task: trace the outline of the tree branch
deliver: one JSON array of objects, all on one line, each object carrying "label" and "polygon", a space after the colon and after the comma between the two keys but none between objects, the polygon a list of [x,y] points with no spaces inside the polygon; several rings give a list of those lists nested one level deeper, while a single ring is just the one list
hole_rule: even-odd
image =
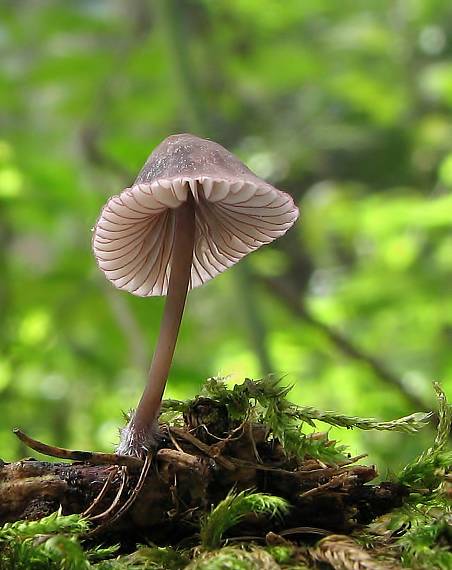
[{"label": "tree branch", "polygon": [[355,345],[352,341],[337,330],[319,319],[302,303],[296,293],[284,282],[280,279],[261,276],[256,276],[256,279],[262,283],[272,295],[278,297],[281,302],[294,314],[318,330],[335,346],[346,356],[367,365],[378,378],[389,386],[396,389],[414,408],[421,410],[429,409],[429,404],[407,389],[402,380],[375,357]]}]

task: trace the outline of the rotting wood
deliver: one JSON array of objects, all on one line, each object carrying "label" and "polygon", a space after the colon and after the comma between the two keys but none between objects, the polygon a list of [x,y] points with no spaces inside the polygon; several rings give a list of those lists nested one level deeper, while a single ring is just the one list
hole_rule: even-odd
[{"label": "rotting wood", "polygon": [[[341,465],[328,465],[310,456],[297,461],[282,458],[280,447],[265,442],[263,426],[244,424],[239,434],[218,448],[218,435],[200,442],[192,432],[173,428],[156,454],[149,472],[137,486],[141,471],[142,462],[130,466],[94,465],[87,462],[51,463],[31,459],[0,465],[0,523],[24,519],[34,519],[47,515],[61,507],[63,514],[87,512],[92,518],[95,532],[107,540],[126,540],[127,536],[152,540],[155,544],[175,543],[194,534],[197,530],[199,517],[222,499],[233,488],[239,490],[251,488],[284,497],[293,505],[290,515],[283,522],[271,521],[271,528],[254,518],[243,525],[243,533],[264,535],[270,530],[277,532],[300,527],[313,527],[330,532],[347,534],[363,524],[401,504],[408,490],[392,483],[369,484],[377,475],[375,468],[355,464]],[[255,448],[258,452],[259,462],[256,458]]]}]

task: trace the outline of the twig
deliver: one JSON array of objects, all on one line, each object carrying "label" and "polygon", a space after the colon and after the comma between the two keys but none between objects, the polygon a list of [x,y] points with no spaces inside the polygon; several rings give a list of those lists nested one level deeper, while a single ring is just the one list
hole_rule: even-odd
[{"label": "twig", "polygon": [[216,461],[220,465],[226,469],[230,471],[235,470],[235,465],[228,459],[222,456],[217,454],[215,450],[212,450],[210,446],[200,441],[196,437],[189,433],[179,428],[173,427],[168,428],[180,438],[184,439],[191,444]]},{"label": "twig", "polygon": [[367,457],[369,455],[366,453],[362,453],[362,454],[352,457],[350,457],[347,461],[341,462],[339,463],[340,467],[343,467],[348,466],[362,459]]},{"label": "twig", "polygon": [[142,468],[143,464],[143,460],[137,457],[107,453],[86,451],[76,450],[72,450],[55,446],[48,445],[32,438],[27,435],[21,430],[17,428],[12,431],[26,446],[49,457],[53,457],[75,461],[88,462],[94,465],[115,465],[126,466],[133,469]]},{"label": "twig", "polygon": [[349,478],[349,472],[345,472],[335,476],[329,481],[323,484],[308,490],[300,494],[299,496],[300,500],[326,490],[333,487],[339,486]]},{"label": "twig", "polygon": [[254,436],[251,422],[247,423],[249,437],[252,447],[254,455],[256,459],[259,463],[263,462],[258,451],[256,443]]},{"label": "twig", "polygon": [[227,458],[235,465],[241,467],[250,468],[263,471],[269,471],[286,475],[290,476],[299,477],[300,472],[287,470],[277,467],[260,463],[256,463],[248,461],[233,457]]},{"label": "twig", "polygon": [[171,429],[169,425],[166,426],[168,435],[172,443],[176,449],[178,451],[184,453],[183,449],[182,448],[177,441],[173,434]]},{"label": "twig", "polygon": [[296,527],[284,530],[278,532],[278,535],[283,536],[289,536],[295,534],[317,534],[327,536],[332,532],[327,530],[314,527],[305,527]]},{"label": "twig", "polygon": [[158,451],[157,454],[157,460],[165,463],[177,465],[179,467],[184,467],[190,470],[203,471],[204,466],[200,457],[198,456],[189,454],[183,451],[179,451],[165,448]]},{"label": "twig", "polygon": [[[59,447],[47,445],[26,435],[22,430],[16,428],[13,431],[18,438],[29,448],[48,456],[75,461],[88,462],[94,465],[115,465],[122,466],[134,469],[142,469],[144,464],[143,459],[133,456],[75,450],[71,450]],[[199,470],[199,457],[180,451],[169,449],[162,449],[157,452],[157,459],[166,463],[171,463],[183,465],[191,469],[195,468]],[[222,458],[214,458],[220,463],[228,460]],[[188,434],[191,443],[192,436]],[[199,440],[194,439],[200,444]],[[177,428],[170,428],[174,430]]]}]

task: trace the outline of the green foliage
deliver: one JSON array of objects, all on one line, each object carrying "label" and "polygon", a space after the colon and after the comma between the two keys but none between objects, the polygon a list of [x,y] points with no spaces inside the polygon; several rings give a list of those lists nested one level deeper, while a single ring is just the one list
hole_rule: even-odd
[{"label": "green foliage", "polygon": [[97,570],[180,570],[186,567],[189,561],[188,553],[184,552],[168,547],[148,547],[142,546],[135,552],[129,555],[121,556],[114,560],[109,560],[99,563],[93,567]]},{"label": "green foliage", "polygon": [[428,498],[419,498],[417,502],[412,501],[391,515],[386,527],[397,537],[393,543],[391,549],[397,548],[400,553],[404,566],[413,570],[449,570],[452,566],[452,553],[450,549],[450,543],[452,536],[452,508],[450,500],[438,492]]},{"label": "green foliage", "polygon": [[447,450],[452,426],[452,405],[448,403],[447,399],[439,384],[434,384],[439,404],[437,433],[433,445],[422,453],[402,470],[398,478],[399,482],[410,486],[411,494],[402,507],[391,514],[387,526],[390,531],[397,532],[400,536],[395,543],[400,550],[404,565],[415,570],[449,570],[452,566],[452,554],[450,550],[450,544],[452,537],[452,503],[446,489],[445,476],[452,470],[452,452]]},{"label": "green foliage", "polygon": [[[160,318],[161,299],[137,299],[111,289],[96,270],[90,250],[90,230],[105,199],[128,185],[152,148],[170,133],[189,131],[218,140],[240,156],[256,172],[292,194],[301,208],[301,221],[288,235],[242,261],[249,273],[243,284],[235,268],[190,295],[167,394],[178,401],[194,396],[203,378],[218,371],[258,377],[271,371],[296,385],[290,398],[304,407],[263,405],[260,411],[289,450],[339,462],[345,449],[300,433],[300,427],[325,420],[332,426],[329,436],[356,450],[368,452],[381,469],[400,473],[400,480],[417,488],[419,500],[439,501],[435,491],[452,457],[440,440],[427,453],[428,429],[412,438],[405,435],[426,419],[411,412],[430,409],[430,379],[440,378],[445,394],[452,389],[451,209],[452,205],[452,3],[430,0],[411,2],[329,2],[316,0],[240,0],[220,1],[154,2],[2,2],[0,40],[4,61],[0,73],[1,140],[0,154],[0,458],[15,459],[27,454],[9,430],[18,424],[39,439],[74,448],[112,450],[122,410],[137,405]],[[334,341],[300,315],[274,289],[259,287],[263,277],[278,278],[317,319],[338,331],[390,371],[399,382],[385,382],[365,358]],[[374,417],[404,417],[399,423],[364,420]],[[321,409],[336,409],[349,414],[320,414]],[[24,537],[21,548],[35,547]],[[181,409],[168,418],[175,422]]]},{"label": "green foliage", "polygon": [[[226,548],[213,554],[202,553],[191,562],[188,553],[168,547],[141,547],[133,553],[112,559],[117,547],[83,549],[79,539],[80,535],[88,530],[88,523],[78,515],[63,516],[57,512],[38,521],[23,521],[5,524],[0,530],[0,569],[5,570],[85,570],[91,569],[104,570],[178,570],[183,568],[198,569],[210,569],[223,568],[227,560],[231,568],[243,569],[266,568],[277,568],[274,558],[264,551],[259,549],[248,551],[241,548]],[[202,549],[212,550],[220,546],[223,534],[250,515],[273,517],[282,517],[288,512],[289,506],[286,501],[281,498],[260,493],[242,492],[237,494],[231,493],[206,516],[201,525],[200,537]]]},{"label": "green foliage", "polygon": [[88,523],[78,515],[63,516],[58,512],[36,521],[21,521],[13,523],[6,523],[0,530],[0,567],[5,570],[39,570],[43,569],[84,570],[90,567],[88,560],[89,553],[85,553],[77,539],[78,535],[88,530]]},{"label": "green foliage", "polygon": [[0,555],[1,568],[5,570],[85,570],[91,567],[81,546],[75,537],[69,537],[57,535],[47,539],[40,545],[33,544],[31,540],[11,543],[3,548]]},{"label": "green foliage", "polygon": [[[293,401],[360,417],[399,417],[430,408],[430,379],[440,378],[447,393],[452,389],[451,320],[451,281],[452,97],[451,4],[443,1],[389,2],[266,1],[248,0],[182,2],[177,10],[163,10],[176,2],[83,2],[2,2],[0,9],[0,46],[5,59],[0,71],[0,394],[4,409],[0,421],[0,458],[17,459],[26,453],[9,431],[18,424],[39,439],[74,448],[112,450],[123,410],[136,406],[158,330],[162,299],[138,299],[112,289],[98,272],[90,249],[91,229],[106,198],[130,184],[149,152],[169,133],[191,131],[225,144],[259,174],[291,193],[301,208],[301,220],[287,235],[244,259],[248,277],[238,278],[240,265],[190,294],[167,391],[169,397],[181,400],[194,396],[204,377],[218,373],[258,377],[271,371],[294,384]],[[353,357],[300,316],[271,289],[260,287],[261,277],[279,278],[314,315],[364,349],[400,378],[400,386],[384,383],[360,357]],[[429,434],[413,438],[395,434],[388,447],[385,432],[369,438],[366,432],[350,430],[341,437],[347,445],[396,471],[424,448]],[[256,304],[254,312],[246,310],[250,300]]]},{"label": "green foliage", "polygon": [[280,546],[276,546],[268,547],[267,550],[272,556],[275,560],[277,562],[282,564],[287,563],[292,559],[294,554],[295,550],[293,546],[284,546],[278,545]]},{"label": "green foliage", "polygon": [[5,570],[84,570],[92,568],[91,562],[108,558],[114,555],[118,548],[117,546],[103,547],[94,547],[90,549],[83,549],[78,538],[89,530],[89,523],[79,515],[62,515],[58,511],[46,517],[33,521],[21,521],[4,524],[0,529],[0,569]]},{"label": "green foliage", "polygon": [[218,551],[201,553],[199,557],[195,558],[191,564],[187,567],[187,570],[276,570],[280,568],[272,556],[263,549],[257,547],[253,548],[227,546]]},{"label": "green foliage", "polygon": [[215,507],[210,514],[205,517],[201,524],[200,535],[201,545],[207,549],[214,549],[220,546],[223,535],[231,528],[239,523],[249,514],[264,515],[270,517],[281,517],[288,512],[289,508],[288,502],[281,498],[261,493],[255,493],[248,491],[243,491],[239,493],[232,492]]},{"label": "green foliage", "polygon": [[450,549],[450,545],[452,540],[452,510],[450,507],[448,512],[437,513],[422,517],[418,517],[415,523],[409,528],[398,542],[398,546],[402,549],[403,555],[402,560],[404,565],[409,568],[428,570],[450,570],[452,567],[452,553]]},{"label": "green foliage", "polygon": [[25,539],[37,535],[48,535],[58,533],[64,533],[79,534],[88,530],[88,523],[78,515],[71,515],[63,516],[60,512],[56,512],[41,519],[33,521],[20,521],[12,523],[6,523],[0,530],[0,541],[4,541]]},{"label": "green foliage", "polygon": [[437,382],[434,386],[437,395],[439,404],[438,411],[438,425],[435,440],[432,446],[422,453],[412,462],[405,466],[398,478],[401,483],[409,485],[416,488],[433,490],[443,481],[446,471],[450,471],[452,464],[452,451],[447,449],[449,443],[452,430],[452,404],[449,404],[445,394]]},{"label": "green foliage", "polygon": [[392,421],[386,422],[346,415],[335,412],[318,410],[312,407],[295,405],[287,400],[286,396],[291,390],[293,386],[281,386],[281,380],[270,376],[258,380],[246,379],[243,384],[235,385],[231,391],[222,378],[211,378],[206,381],[203,387],[202,393],[225,403],[232,412],[232,417],[243,418],[249,411],[253,401],[264,410],[263,417],[271,426],[273,421],[277,423],[280,416],[297,420],[315,428],[315,420],[337,427],[356,428],[364,430],[399,431],[413,433],[425,427],[432,414],[419,412]]},{"label": "green foliage", "polygon": [[[329,411],[323,411],[307,406],[299,406],[290,402],[286,397],[292,388],[282,386],[279,379],[269,376],[259,380],[246,379],[242,384],[236,385],[231,389],[221,378],[211,378],[206,381],[202,389],[202,394],[226,404],[233,419],[242,420],[248,416],[256,418],[268,426],[273,436],[280,440],[287,452],[300,456],[307,454],[326,460],[335,461],[345,460],[344,447],[333,443],[326,445],[327,435],[317,438],[312,438],[302,433],[303,423],[315,428],[316,420],[336,427],[357,428],[363,430],[398,431],[413,433],[424,427],[431,416],[431,413],[414,413],[409,416],[386,422],[350,416]],[[182,407],[182,403],[178,403],[174,409]]]},{"label": "green foliage", "polygon": [[[105,199],[128,185],[151,149],[170,133],[189,131],[218,140],[240,156],[256,172],[292,194],[302,210],[302,220],[287,236],[243,260],[249,272],[244,284],[235,268],[190,295],[167,394],[178,401],[194,396],[203,378],[217,371],[257,377],[271,371],[295,384],[291,399],[311,406],[289,404],[283,387],[269,384],[256,395],[243,386],[234,393],[222,382],[210,388],[239,418],[249,411],[262,417],[289,451],[335,461],[344,460],[344,447],[313,438],[299,430],[320,421],[332,426],[329,437],[371,455],[373,461],[395,472],[417,491],[396,524],[410,524],[426,539],[416,546],[416,531],[404,533],[406,565],[443,569],[435,557],[446,520],[436,514],[448,511],[440,485],[452,460],[446,444],[451,407],[441,403],[437,440],[427,452],[428,430],[408,438],[428,417],[410,412],[430,408],[430,379],[440,377],[445,394],[452,389],[451,315],[452,97],[451,3],[432,0],[417,2],[349,2],[254,0],[207,1],[167,2],[86,2],[4,2],[0,8],[0,45],[5,56],[0,71],[1,134],[0,154],[0,456],[6,459],[22,458],[27,452],[9,431],[18,423],[37,438],[69,447],[112,450],[122,411],[137,404],[158,327],[160,300],[137,299],[112,290],[98,273],[90,251],[90,230]],[[1,545],[2,564],[8,568],[88,567],[101,552],[82,560],[77,539],[84,521],[58,519],[5,529]],[[303,306],[373,357],[401,381],[383,381],[358,350],[352,354],[296,313],[273,289],[258,287],[262,277],[276,278],[289,286]],[[172,553],[149,548],[147,560],[130,557],[100,561],[96,567],[120,569],[164,566]],[[205,554],[223,565],[255,564],[247,555],[224,551]],[[185,404],[174,404],[167,421],[178,421]],[[402,418],[391,423],[365,419],[373,416]],[[332,408],[351,414],[320,412]],[[35,535],[52,536],[35,542]]]}]

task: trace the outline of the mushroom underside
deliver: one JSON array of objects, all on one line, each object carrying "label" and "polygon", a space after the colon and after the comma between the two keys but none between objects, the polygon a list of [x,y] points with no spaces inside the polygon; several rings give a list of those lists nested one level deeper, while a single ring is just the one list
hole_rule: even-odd
[{"label": "mushroom underside", "polygon": [[195,239],[189,289],[197,287],[224,271],[252,251],[284,234],[292,225],[299,215],[291,197],[265,183],[261,185],[247,182],[202,177],[198,179],[179,178],[135,185],[110,199],[102,211],[94,232],[93,246],[99,267],[116,287],[139,296],[166,295],[168,288],[175,231],[175,210],[185,202],[190,191],[194,198],[196,219]]}]

